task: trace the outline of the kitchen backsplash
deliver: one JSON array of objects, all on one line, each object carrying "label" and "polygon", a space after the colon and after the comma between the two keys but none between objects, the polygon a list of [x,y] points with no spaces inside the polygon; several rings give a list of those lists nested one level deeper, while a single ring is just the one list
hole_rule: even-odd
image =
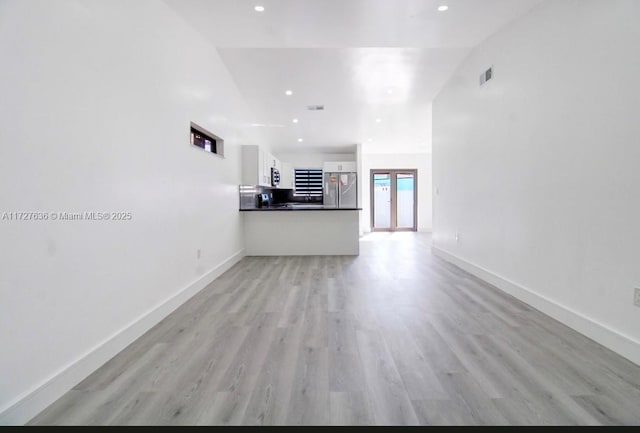
[{"label": "kitchen backsplash", "polygon": [[273,194],[273,189],[267,187],[251,185],[240,185],[239,189],[240,197],[240,209],[255,209],[257,206],[257,201],[256,196],[259,194]]},{"label": "kitchen backsplash", "polygon": [[277,189],[273,191],[273,195],[274,203],[322,203],[323,199],[322,197],[303,197],[294,195],[295,190],[289,190]]},{"label": "kitchen backsplash", "polygon": [[251,185],[242,185],[239,187],[240,201],[240,210],[253,209],[257,208],[257,201],[256,196],[259,194],[271,194],[272,204],[297,202],[316,203],[322,203],[322,197],[307,198],[294,196],[294,190],[276,189],[267,187]]}]

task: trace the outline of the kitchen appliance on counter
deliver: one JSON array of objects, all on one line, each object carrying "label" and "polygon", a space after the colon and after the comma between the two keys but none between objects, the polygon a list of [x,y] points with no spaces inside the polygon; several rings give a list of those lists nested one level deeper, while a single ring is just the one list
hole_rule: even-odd
[{"label": "kitchen appliance on counter", "polygon": [[353,172],[324,172],[324,206],[331,208],[350,208],[354,209],[358,207],[357,192],[357,173]]},{"label": "kitchen appliance on counter", "polygon": [[271,168],[271,184],[273,187],[277,187],[280,185],[281,175],[280,177],[280,172],[279,170],[275,168]]},{"label": "kitchen appliance on counter", "polygon": [[258,194],[257,197],[257,208],[261,208],[270,207],[271,203],[271,199],[270,194]]}]

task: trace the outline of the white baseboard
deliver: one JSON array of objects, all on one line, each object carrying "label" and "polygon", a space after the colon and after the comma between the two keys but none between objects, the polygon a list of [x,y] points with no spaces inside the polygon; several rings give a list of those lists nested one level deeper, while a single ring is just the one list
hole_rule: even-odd
[{"label": "white baseboard", "polygon": [[20,397],[0,410],[0,425],[22,425],[26,423],[125,348],[178,308],[241,260],[245,255],[243,249],[217,266],[205,275],[182,290],[175,295],[153,308],[79,358],[33,390]]},{"label": "white baseboard", "polygon": [[432,247],[433,254],[449,262],[524,302],[560,322],[626,358],[636,364],[640,365],[640,343],[632,338],[592,319],[574,310],[536,292],[504,278],[482,267],[467,261],[453,254],[436,247]]}]

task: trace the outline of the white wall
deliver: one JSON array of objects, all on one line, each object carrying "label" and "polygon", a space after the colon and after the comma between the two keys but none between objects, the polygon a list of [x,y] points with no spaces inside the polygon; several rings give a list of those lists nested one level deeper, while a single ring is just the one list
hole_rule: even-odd
[{"label": "white wall", "polygon": [[[237,210],[240,175],[239,144],[244,141],[238,123],[245,121],[245,105],[216,51],[159,0],[3,0],[0,9],[0,212],[23,211],[131,211],[132,222],[0,221],[0,348],[0,413],[18,401],[22,402],[0,416],[0,424],[23,422],[121,349],[243,254],[242,222]],[[226,159],[204,153],[188,143],[190,120],[226,139]],[[195,250],[203,250],[199,261]]]},{"label": "white wall", "polygon": [[356,161],[356,153],[305,153],[301,152],[299,153],[276,153],[275,156],[281,161],[291,163],[294,169],[317,168],[322,168],[324,163],[324,162],[347,161]]},{"label": "white wall", "polygon": [[432,186],[431,155],[427,154],[365,154],[362,155],[362,167],[363,175],[360,181],[362,189],[362,200],[361,227],[363,232],[371,232],[371,200],[370,195],[371,169],[418,169],[418,230],[422,232],[430,232],[432,229]]},{"label": "white wall", "polygon": [[315,211],[257,212],[248,212],[244,213],[245,247],[247,256],[312,256],[333,255],[358,256],[360,250],[358,229],[359,221],[359,211],[325,211],[313,210]]},{"label": "white wall", "polygon": [[[364,174],[363,163],[363,147],[361,143],[356,146],[356,159],[359,184],[357,198],[359,207],[363,207],[364,199],[362,183],[368,181]],[[362,223],[362,213],[359,216],[359,235],[361,238],[364,234],[364,227]]]},{"label": "white wall", "polygon": [[[434,102],[434,186],[440,191],[435,200],[434,245],[468,264],[470,269],[493,275],[503,288],[640,364],[640,309],[633,306],[633,287],[640,287],[640,146],[637,141],[640,136],[640,58],[637,54],[640,43],[640,3],[636,0],[550,0],[476,48]],[[495,67],[495,81],[480,89],[478,75],[490,65]]]}]

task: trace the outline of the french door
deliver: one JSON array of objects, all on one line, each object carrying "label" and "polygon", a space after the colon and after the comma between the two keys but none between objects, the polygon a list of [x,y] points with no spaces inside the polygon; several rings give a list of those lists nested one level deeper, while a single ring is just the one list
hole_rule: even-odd
[{"label": "french door", "polygon": [[371,223],[372,231],[417,231],[417,170],[371,170]]}]

